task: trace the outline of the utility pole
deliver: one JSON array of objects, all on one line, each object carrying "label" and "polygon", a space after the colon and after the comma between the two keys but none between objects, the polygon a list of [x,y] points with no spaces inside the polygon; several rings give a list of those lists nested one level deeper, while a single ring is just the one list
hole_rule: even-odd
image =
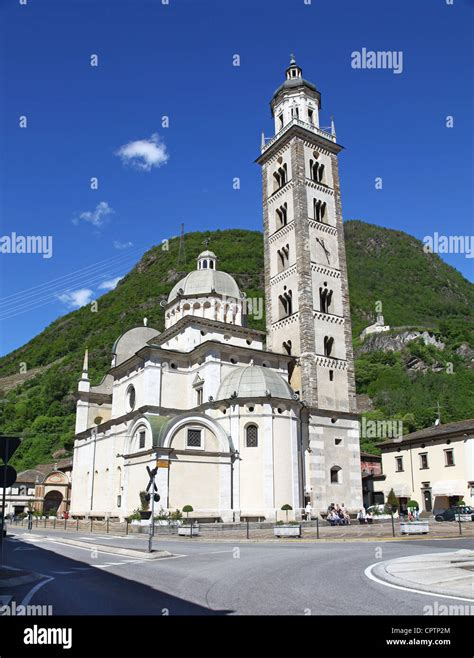
[{"label": "utility pole", "polygon": [[[157,467],[150,469],[147,465],[147,471],[149,475],[149,481],[148,485],[146,489],[146,498],[149,502],[151,499],[151,514],[149,530],[148,543],[148,552],[151,553],[152,551],[152,543],[154,532],[154,503],[159,502],[160,498],[159,494],[157,493],[157,489],[155,481],[156,474],[158,469]],[[151,488],[151,494],[149,492]]]},{"label": "utility pole", "polygon": [[[184,239],[184,223],[181,223],[181,229],[179,247],[177,262],[177,267],[179,267],[182,263],[185,267],[186,265],[185,241]],[[183,261],[183,263],[180,262]]]}]

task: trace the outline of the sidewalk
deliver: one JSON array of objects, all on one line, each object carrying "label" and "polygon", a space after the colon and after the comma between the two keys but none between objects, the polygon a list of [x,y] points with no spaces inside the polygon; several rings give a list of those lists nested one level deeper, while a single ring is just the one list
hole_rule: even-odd
[{"label": "sidewalk", "polygon": [[400,587],[419,590],[439,595],[461,597],[474,601],[474,551],[463,549],[454,552],[418,555],[400,558],[376,564],[372,569],[372,575],[383,581]]}]

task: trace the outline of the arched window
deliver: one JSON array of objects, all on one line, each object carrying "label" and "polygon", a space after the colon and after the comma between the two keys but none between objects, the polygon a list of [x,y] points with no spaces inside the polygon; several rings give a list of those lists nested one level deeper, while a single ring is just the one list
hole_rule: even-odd
[{"label": "arched window", "polygon": [[279,300],[280,320],[293,314],[292,304],[292,290],[287,290],[287,286],[284,286],[283,294],[279,295]]},{"label": "arched window", "polygon": [[129,410],[133,410],[135,408],[136,398],[136,394],[135,389],[133,385],[130,385],[127,389],[126,396],[127,402],[129,409]]},{"label": "arched window", "polygon": [[146,429],[144,426],[140,426],[135,433],[134,437],[135,439],[134,444],[135,442],[134,448],[140,450],[145,448],[146,440]]},{"label": "arched window", "polygon": [[324,339],[324,353],[326,357],[330,357],[332,352],[334,342],[334,338],[333,337],[325,336]]},{"label": "arched window", "polygon": [[320,304],[320,308],[321,312],[326,313],[330,313],[332,299],[333,291],[328,289],[327,282],[324,282],[324,288],[322,287],[319,288]]},{"label": "arched window", "polygon": [[341,474],[342,476],[341,470],[342,470],[340,466],[334,465],[330,470],[330,482],[333,483],[341,483]]},{"label": "arched window", "polygon": [[252,424],[247,426],[246,431],[246,447],[251,448],[258,447],[258,427]]}]

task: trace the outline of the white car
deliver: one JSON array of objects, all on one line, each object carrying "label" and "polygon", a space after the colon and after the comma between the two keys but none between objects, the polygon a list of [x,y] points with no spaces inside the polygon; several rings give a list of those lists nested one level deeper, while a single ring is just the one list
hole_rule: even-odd
[{"label": "white car", "polygon": [[[386,505],[382,504],[379,504],[368,507],[366,513],[372,515],[374,519],[385,520],[391,519],[391,515],[387,511]],[[393,518],[398,518],[398,510],[393,513]]]}]

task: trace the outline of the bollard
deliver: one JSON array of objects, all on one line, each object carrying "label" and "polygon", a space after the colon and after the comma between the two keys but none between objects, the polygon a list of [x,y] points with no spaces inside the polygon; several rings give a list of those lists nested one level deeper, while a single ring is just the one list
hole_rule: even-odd
[{"label": "bollard", "polygon": [[90,523],[90,531],[92,534],[93,528],[93,520],[91,516]]},{"label": "bollard", "polygon": [[190,536],[192,539],[193,533],[193,522],[191,522]]},{"label": "bollard", "polygon": [[46,528],[47,520],[46,516],[45,515],[44,524],[45,529]]},{"label": "bollard", "polygon": [[79,529],[79,516],[76,520],[76,531],[80,530]]},{"label": "bollard", "polygon": [[64,522],[64,528],[66,531],[67,527],[67,517],[65,517]]},{"label": "bollard", "polygon": [[246,538],[249,539],[249,520],[247,516],[246,523]]},{"label": "bollard", "polygon": [[129,522],[127,518],[126,523],[126,535],[128,535],[129,526]]},{"label": "bollard", "polygon": [[108,535],[109,532],[109,517],[107,517],[106,524],[106,531]]},{"label": "bollard", "polygon": [[319,517],[317,517],[316,520],[316,531],[317,539],[319,539]]},{"label": "bollard", "polygon": [[461,517],[461,516],[460,512],[458,515],[459,532],[459,535],[462,535]]},{"label": "bollard", "polygon": [[56,527],[56,517],[54,517],[53,524],[53,529],[57,528]]},{"label": "bollard", "polygon": [[395,537],[394,516],[393,518],[393,509],[391,509],[391,516],[392,532],[392,536]]}]

